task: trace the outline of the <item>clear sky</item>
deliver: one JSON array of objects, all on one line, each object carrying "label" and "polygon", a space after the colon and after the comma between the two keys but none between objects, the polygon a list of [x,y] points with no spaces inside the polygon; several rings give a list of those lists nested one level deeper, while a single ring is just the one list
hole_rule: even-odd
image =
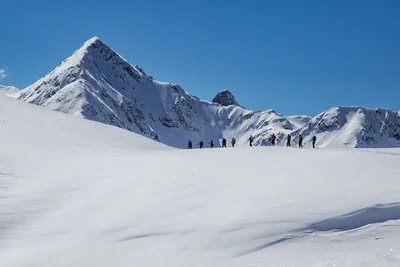
[{"label": "clear sky", "polygon": [[334,105],[359,105],[371,107],[384,107],[400,111],[400,0],[296,0],[290,1],[184,0],[125,0],[100,1],[70,0],[66,1],[28,0],[0,0],[0,16],[2,24],[0,34],[0,84],[13,85],[23,89],[49,72],[91,37],[98,36],[131,63],[140,65],[148,74],[159,80],[180,84],[187,91],[203,99],[211,100],[219,90],[228,89],[232,91],[240,104],[250,109],[273,109],[286,115],[301,114],[314,115]]}]

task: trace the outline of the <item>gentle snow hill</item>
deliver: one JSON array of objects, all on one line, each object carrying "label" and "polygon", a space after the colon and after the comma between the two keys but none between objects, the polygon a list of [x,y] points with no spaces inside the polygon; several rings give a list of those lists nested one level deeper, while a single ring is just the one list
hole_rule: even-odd
[{"label": "gentle snow hill", "polygon": [[196,144],[201,140],[208,144],[213,139],[218,146],[220,140],[224,137],[235,137],[239,144],[245,145],[250,135],[255,136],[255,145],[262,144],[272,133],[284,135],[298,128],[280,114],[271,110],[263,111],[250,111],[239,106],[234,97],[229,91],[224,91],[217,95],[215,102],[202,101],[186,92],[179,85],[158,81],[149,76],[138,65],[132,65],[98,38],[91,38],[83,46],[51,72],[44,77],[22,91],[17,97],[27,102],[79,117],[115,126],[135,132],[174,147],[185,148],[189,138]]},{"label": "gentle snow hill", "polygon": [[228,266],[400,266],[400,236],[399,171],[400,149],[359,150],[299,149],[276,147],[225,149],[181,150],[172,149],[146,138],[114,127],[79,119],[0,96],[0,266],[9,267],[166,266]]},{"label": "gentle snow hill", "polygon": [[381,108],[373,109],[358,107],[334,107],[322,113],[310,120],[307,124],[295,131],[292,135],[296,138],[299,133],[302,134],[306,143],[310,142],[313,135],[317,136],[317,145],[320,147],[352,147],[356,148],[381,147],[400,147],[400,112],[396,112]]},{"label": "gentle snow hill", "polygon": [[0,95],[4,95],[6,96],[13,97],[17,95],[20,91],[19,89],[13,86],[8,86],[0,85]]}]

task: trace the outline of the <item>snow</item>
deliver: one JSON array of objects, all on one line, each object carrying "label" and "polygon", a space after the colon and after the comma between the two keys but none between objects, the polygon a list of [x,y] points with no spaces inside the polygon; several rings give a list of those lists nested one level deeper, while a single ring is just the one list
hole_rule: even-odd
[{"label": "snow", "polygon": [[17,88],[13,86],[8,86],[0,85],[0,95],[4,95],[6,96],[13,97],[17,94],[18,94],[20,90]]},{"label": "snow", "polygon": [[343,146],[360,148],[375,147],[400,147],[400,117],[399,113],[385,109],[373,109],[358,107],[334,107],[320,114],[311,120],[305,125],[294,132],[295,137],[298,133],[302,134],[306,143],[315,135],[317,138],[317,145],[322,148],[327,147],[343,147]]},{"label": "snow", "polygon": [[292,123],[296,128],[300,128],[306,125],[312,118],[313,117],[302,115],[295,115],[293,116],[288,116],[287,118],[291,124]]},{"label": "snow", "polygon": [[[400,149],[299,149],[279,147],[270,147],[187,150],[174,149],[136,134],[106,125],[77,118],[1,96],[0,97],[0,225],[2,232],[0,240],[0,266],[7,267],[158,266],[400,266],[400,208],[399,197]],[[229,112],[241,112],[237,107],[231,107]],[[271,111],[268,116],[277,116]]]}]

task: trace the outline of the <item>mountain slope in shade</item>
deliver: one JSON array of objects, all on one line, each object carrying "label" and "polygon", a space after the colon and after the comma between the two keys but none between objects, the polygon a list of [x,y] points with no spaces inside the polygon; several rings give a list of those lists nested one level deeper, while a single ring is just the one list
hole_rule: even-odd
[{"label": "mountain slope in shade", "polygon": [[0,85],[0,94],[3,95],[11,97],[13,97],[19,93],[20,91],[19,89],[13,86],[8,86]]},{"label": "mountain slope in shade", "polygon": [[320,114],[311,120],[304,126],[292,134],[296,137],[299,133],[302,134],[306,143],[309,142],[313,135],[317,136],[317,143],[319,147],[339,147],[343,146],[348,147],[362,148],[371,147],[396,147],[400,146],[400,112],[396,112],[381,108],[373,109],[358,107],[334,107]]},{"label": "mountain slope in shade", "polygon": [[216,95],[212,101],[213,103],[217,103],[223,106],[228,106],[232,105],[236,106],[240,106],[231,92],[227,90],[224,90]]},{"label": "mountain slope in shade", "polygon": [[[256,112],[246,110],[237,105],[230,105],[226,107],[219,104],[202,101],[183,90],[179,85],[157,81],[148,75],[139,67],[130,64],[98,38],[93,38],[88,41],[70,57],[60,64],[57,68],[41,79],[21,92],[17,97],[31,103],[80,117],[112,125],[136,132],[166,144],[177,147],[186,147],[187,139],[191,139],[195,142],[202,140],[208,142],[212,139],[216,141],[224,137],[235,137],[240,143],[245,144],[250,134],[256,136],[256,143],[262,143],[263,138],[273,132],[285,132],[296,129],[284,116],[272,111]],[[229,92],[229,101],[234,101],[233,95]]]}]

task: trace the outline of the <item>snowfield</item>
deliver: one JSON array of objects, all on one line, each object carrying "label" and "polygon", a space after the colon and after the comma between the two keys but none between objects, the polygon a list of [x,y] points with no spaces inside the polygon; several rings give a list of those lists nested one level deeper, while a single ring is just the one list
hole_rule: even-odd
[{"label": "snowfield", "polygon": [[95,122],[77,118],[9,98],[0,95],[0,267],[70,267],[193,266],[400,266],[400,149],[304,149],[277,147],[179,150],[171,148],[134,133]]},{"label": "snowfield", "polygon": [[17,88],[12,86],[8,86],[0,85],[0,95],[3,95],[11,97],[14,97],[21,91]]}]

